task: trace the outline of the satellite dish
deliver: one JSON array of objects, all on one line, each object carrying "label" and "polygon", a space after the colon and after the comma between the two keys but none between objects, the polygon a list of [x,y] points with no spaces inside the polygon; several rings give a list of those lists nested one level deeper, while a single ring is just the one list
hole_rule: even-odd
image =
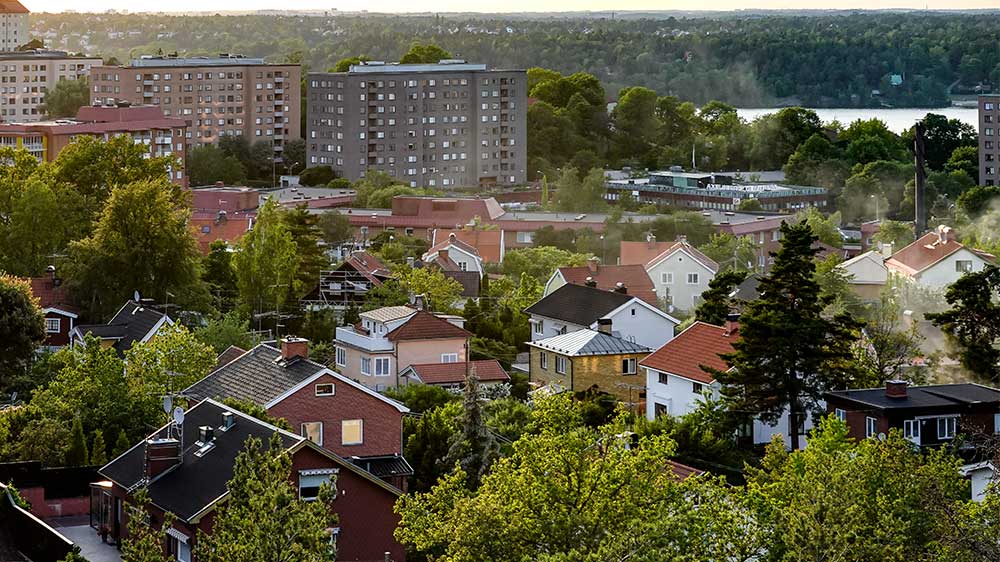
[{"label": "satellite dish", "polygon": [[138,303],[140,300],[140,295],[138,291],[136,291],[138,290],[134,291],[133,300]]},{"label": "satellite dish", "polygon": [[886,439],[886,434],[884,433],[880,433],[879,432],[878,437],[879,440],[884,442]]},{"label": "satellite dish", "polygon": [[168,395],[163,397],[162,402],[163,411],[168,414],[171,413],[173,406],[172,397]]},{"label": "satellite dish", "polygon": [[185,418],[185,414],[183,409],[178,406],[173,410],[173,414],[172,416],[174,423],[180,426],[183,424]]}]

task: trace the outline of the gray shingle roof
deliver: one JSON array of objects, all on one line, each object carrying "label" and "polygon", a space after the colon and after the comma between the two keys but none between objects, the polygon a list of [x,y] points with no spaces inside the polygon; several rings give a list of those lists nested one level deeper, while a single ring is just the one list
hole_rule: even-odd
[{"label": "gray shingle roof", "polygon": [[588,329],[584,329],[528,343],[532,346],[570,356],[603,355],[609,355],[635,353],[650,353],[651,349],[619,337]]},{"label": "gray shingle roof", "polygon": [[563,321],[582,326],[589,326],[601,318],[632,300],[635,296],[574,284],[566,284],[528,307],[524,312]]},{"label": "gray shingle roof", "polygon": [[265,405],[291,388],[324,369],[324,365],[305,359],[295,359],[286,363],[281,360],[281,350],[262,343],[236,359],[221,367],[185,390],[184,395],[196,400],[208,398],[223,400],[230,398]]},{"label": "gray shingle roof", "polygon": [[107,324],[87,325],[81,325],[76,328],[83,335],[91,333],[100,338],[117,338],[118,340],[113,346],[119,353],[123,353],[132,347],[134,343],[142,341],[159,322],[164,318],[164,314],[151,308],[145,307],[131,300],[123,306]]}]

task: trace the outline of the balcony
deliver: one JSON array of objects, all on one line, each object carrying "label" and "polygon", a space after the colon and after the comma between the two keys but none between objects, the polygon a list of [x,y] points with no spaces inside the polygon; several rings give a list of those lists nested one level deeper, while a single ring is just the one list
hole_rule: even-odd
[{"label": "balcony", "polygon": [[147,80],[143,80],[142,83],[145,86],[152,86],[154,83],[154,81],[149,79],[145,79]]},{"label": "balcony", "polygon": [[172,144],[172,138],[170,137],[156,137],[155,142],[156,144],[161,145],[168,145]]},{"label": "balcony", "polygon": [[276,110],[274,113],[274,116],[279,117],[283,117],[285,112]]},{"label": "balcony", "polygon": [[284,93],[284,89],[282,88],[275,88],[274,91],[275,94],[282,94]]},{"label": "balcony", "polygon": [[155,94],[151,91],[144,91],[143,93],[143,97],[146,98],[152,98],[154,95]]},{"label": "balcony", "polygon": [[284,77],[275,77],[274,80],[275,83],[282,83],[285,81]]},{"label": "balcony", "polygon": [[384,351],[392,351],[394,347],[392,342],[383,337],[374,337],[357,332],[350,326],[336,328],[336,342],[341,343],[367,351],[371,352]]}]

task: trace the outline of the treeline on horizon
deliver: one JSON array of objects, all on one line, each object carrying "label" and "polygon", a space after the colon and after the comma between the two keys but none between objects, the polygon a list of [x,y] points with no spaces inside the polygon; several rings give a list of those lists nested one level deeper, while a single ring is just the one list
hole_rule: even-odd
[{"label": "treeline on horizon", "polygon": [[[717,17],[638,19],[561,18],[489,15],[444,16],[426,15],[335,15],[330,17],[263,15],[219,15],[185,16],[154,14],[32,14],[32,37],[55,32],[49,46],[125,60],[134,55],[178,52],[191,55],[238,53],[280,61],[301,62],[311,70],[327,70],[342,58],[363,54],[375,60],[397,60],[415,41],[437,44],[457,57],[507,68],[545,67],[567,74],[583,71],[598,76],[612,99],[623,87],[642,86],[698,104],[717,99],[740,107],[795,105],[818,107],[933,107],[947,105],[950,93],[969,93],[978,84],[1000,82],[1000,13],[866,13],[802,16],[721,14]],[[71,38],[65,47],[58,42],[64,36]],[[902,78],[902,84],[893,85],[894,74]]]}]

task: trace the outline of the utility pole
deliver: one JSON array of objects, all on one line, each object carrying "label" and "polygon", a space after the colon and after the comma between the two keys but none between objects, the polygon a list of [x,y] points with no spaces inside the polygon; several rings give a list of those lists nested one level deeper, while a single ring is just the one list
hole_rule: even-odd
[{"label": "utility pole", "polygon": [[927,216],[925,184],[926,175],[925,170],[925,140],[926,126],[922,119],[916,123],[915,128],[914,148],[915,168],[915,204],[914,227],[915,239],[919,239],[927,229]]}]

